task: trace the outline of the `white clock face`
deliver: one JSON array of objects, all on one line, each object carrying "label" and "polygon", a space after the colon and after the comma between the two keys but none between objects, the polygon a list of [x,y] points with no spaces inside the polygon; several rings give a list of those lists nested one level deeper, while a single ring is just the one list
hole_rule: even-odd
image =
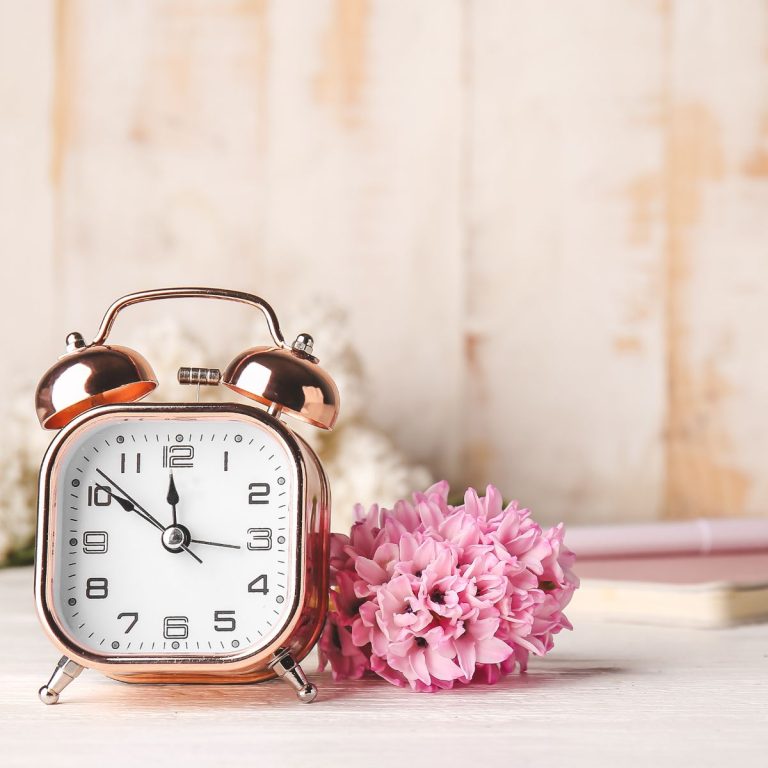
[{"label": "white clock face", "polygon": [[73,435],[56,466],[55,548],[53,570],[54,607],[60,625],[78,646],[105,656],[120,655],[205,657],[236,654],[266,646],[286,623],[296,589],[292,565],[296,549],[296,467],[280,436],[260,422],[230,413],[218,413],[215,418],[148,417],[144,414],[114,416],[106,420],[95,420]]}]

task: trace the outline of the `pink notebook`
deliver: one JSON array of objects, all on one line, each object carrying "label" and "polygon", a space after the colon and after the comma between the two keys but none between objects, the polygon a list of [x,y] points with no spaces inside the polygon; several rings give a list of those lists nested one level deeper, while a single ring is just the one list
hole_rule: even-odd
[{"label": "pink notebook", "polygon": [[605,620],[696,627],[721,627],[768,620],[768,551],[701,555],[655,556],[589,559],[577,560],[576,571],[582,580],[582,585],[575,595],[569,615]]}]

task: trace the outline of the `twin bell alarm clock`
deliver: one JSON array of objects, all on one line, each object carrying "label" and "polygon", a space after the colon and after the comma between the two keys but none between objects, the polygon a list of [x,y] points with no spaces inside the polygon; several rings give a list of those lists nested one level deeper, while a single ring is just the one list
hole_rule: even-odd
[{"label": "twin bell alarm clock", "polygon": [[[43,627],[62,656],[39,697],[45,704],[56,704],[63,689],[88,667],[120,681],[146,683],[243,683],[279,677],[291,684],[301,701],[311,702],[318,693],[299,665],[317,640],[325,619],[328,592],[330,495],[327,478],[312,448],[282,421],[285,416],[331,430],[339,409],[338,389],[313,356],[313,337],[301,333],[292,344],[286,343],[273,310],[263,299],[247,293],[209,288],[172,288],[135,293],[119,299],[106,312],[97,335],[89,345],[78,332],[67,335],[67,352],[43,375],[36,392],[37,415],[44,429],[59,430],[46,453],[40,470],[35,582],[37,608]],[[139,402],[159,384],[148,361],[134,350],[106,342],[118,314],[132,304],[175,298],[221,299],[245,304],[262,311],[275,345],[245,349],[222,372],[213,368],[180,368],[178,375],[181,384],[227,387],[255,404],[182,402],[143,404]]]}]

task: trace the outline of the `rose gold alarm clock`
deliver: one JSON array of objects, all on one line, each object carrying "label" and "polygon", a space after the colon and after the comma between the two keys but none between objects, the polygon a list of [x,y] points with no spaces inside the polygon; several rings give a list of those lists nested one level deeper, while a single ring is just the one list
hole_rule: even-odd
[{"label": "rose gold alarm clock", "polygon": [[[242,292],[205,288],[172,288],[130,294],[109,307],[95,339],[87,345],[78,332],[67,335],[67,353],[43,376],[36,394],[37,415],[44,429],[60,429],[45,455],[40,474],[36,564],[36,604],[43,627],[62,656],[39,698],[46,704],[56,703],[62,690],[87,667],[122,681],[149,683],[222,683],[255,682],[279,676],[291,683],[302,701],[313,701],[317,692],[298,664],[315,643],[324,622],[328,592],[330,495],[326,476],[313,450],[281,420],[286,415],[323,429],[332,429],[340,406],[337,388],[313,355],[313,337],[302,333],[291,346],[285,342],[273,309],[262,298]],[[224,369],[181,368],[178,381],[194,385],[223,385],[263,407],[237,403],[136,403],[158,385],[151,366],[137,351],[106,343],[118,312],[136,303],[171,298],[221,299],[250,305],[263,312],[275,345],[246,349]]]}]

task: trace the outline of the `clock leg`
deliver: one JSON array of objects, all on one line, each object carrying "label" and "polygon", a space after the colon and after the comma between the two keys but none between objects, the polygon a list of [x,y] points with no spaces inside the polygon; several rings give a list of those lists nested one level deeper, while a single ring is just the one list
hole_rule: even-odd
[{"label": "clock leg", "polygon": [[307,678],[300,665],[288,651],[278,652],[275,658],[270,664],[270,666],[280,678],[286,681],[294,688],[300,701],[304,703],[311,703],[317,697],[317,689],[315,685],[307,680]]},{"label": "clock leg", "polygon": [[82,672],[83,667],[65,656],[62,656],[57,665],[47,684],[40,688],[39,693],[39,697],[42,702],[49,705],[58,703],[60,693]]}]

